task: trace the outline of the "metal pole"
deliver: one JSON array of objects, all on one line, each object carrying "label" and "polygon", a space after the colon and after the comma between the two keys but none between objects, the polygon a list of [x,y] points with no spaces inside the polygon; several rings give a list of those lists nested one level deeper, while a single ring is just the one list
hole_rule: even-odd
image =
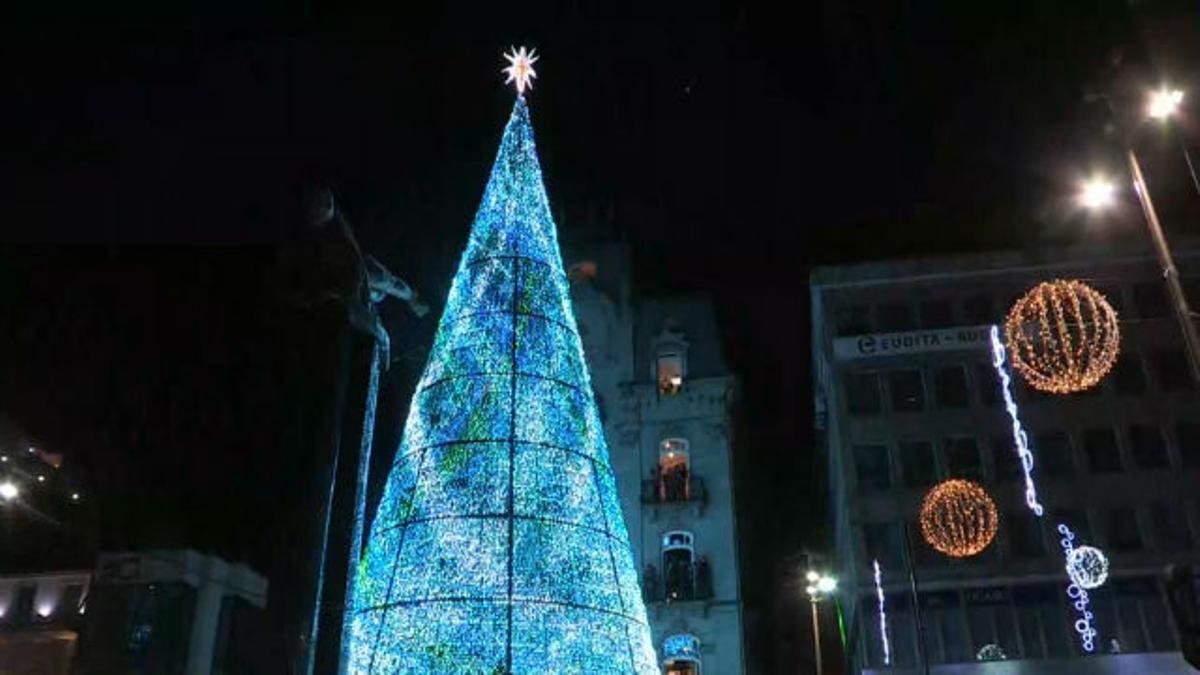
[{"label": "metal pole", "polygon": [[339,655],[338,674],[348,673],[350,655],[349,648],[349,637],[353,622],[353,601],[358,569],[362,557],[363,535],[366,513],[366,496],[369,478],[381,366],[382,348],[377,339],[372,344],[372,359],[365,405],[354,494],[354,506],[344,605],[349,609],[343,613],[342,636]]},{"label": "metal pole", "polygon": [[324,586],[328,554],[329,537],[336,490],[341,444],[341,431],[344,412],[346,391],[348,384],[351,343],[351,327],[347,324],[343,328],[339,346],[339,368],[335,396],[331,438],[332,454],[328,492],[326,497],[319,551],[318,566],[308,645],[307,644],[305,671],[306,675],[313,675],[318,654],[317,645],[320,633]]},{"label": "metal pole", "polygon": [[816,675],[823,675],[823,670],[821,646],[818,613],[818,601],[814,598],[810,598],[815,651]]},{"label": "metal pole", "polygon": [[909,528],[906,521],[903,525],[903,542],[904,554],[909,574],[910,589],[914,613],[914,620],[918,641],[918,653],[919,661],[925,674],[930,674],[926,642],[920,606],[917,579],[911,552],[911,546],[909,538]]},{"label": "metal pole", "polygon": [[1177,128],[1176,135],[1183,155],[1189,171],[1193,186],[1198,196],[1200,196],[1200,178],[1198,178],[1186,141],[1181,131]]},{"label": "metal pole", "polygon": [[1145,181],[1139,162],[1133,149],[1129,147],[1127,155],[1134,185],[1159,262],[1175,316],[1183,334],[1192,376],[1195,382],[1200,383],[1200,339],[1191,315],[1185,295],[1179,280],[1179,276]]}]

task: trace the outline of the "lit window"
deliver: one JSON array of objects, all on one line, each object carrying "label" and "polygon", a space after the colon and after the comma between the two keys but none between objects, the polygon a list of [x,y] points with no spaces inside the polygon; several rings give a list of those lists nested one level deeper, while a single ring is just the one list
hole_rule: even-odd
[{"label": "lit window", "polygon": [[656,373],[659,391],[664,395],[674,395],[679,393],[683,387],[685,368],[684,356],[681,350],[674,348],[664,348],[659,351],[656,360]]},{"label": "lit window", "polygon": [[658,479],[656,489],[660,501],[667,502],[688,501],[691,497],[692,478],[690,474],[690,447],[688,441],[682,438],[669,438],[663,440],[659,446]]}]

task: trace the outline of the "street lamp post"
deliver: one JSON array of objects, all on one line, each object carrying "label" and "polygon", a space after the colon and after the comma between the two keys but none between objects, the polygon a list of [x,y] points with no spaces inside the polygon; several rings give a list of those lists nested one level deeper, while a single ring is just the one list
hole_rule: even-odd
[{"label": "street lamp post", "polygon": [[[1200,385],[1200,339],[1173,258],[1154,205],[1132,142],[1126,141],[1126,156],[1135,189],[1169,295],[1173,312],[1183,334],[1191,374],[1194,381]],[[1078,199],[1084,207],[1095,210],[1103,209],[1112,203],[1115,190],[1110,182],[1099,178],[1094,178],[1084,183]],[[1183,99],[1183,92],[1164,88],[1151,96],[1147,109],[1147,115],[1152,119],[1167,120],[1172,116]],[[1200,184],[1192,167],[1190,155],[1184,144],[1183,149],[1195,187],[1200,193]],[[1105,97],[1111,111],[1116,119],[1111,99]]]},{"label": "street lamp post", "polygon": [[818,610],[818,605],[821,599],[831,594],[836,590],[837,582],[836,578],[809,570],[805,576],[808,583],[806,590],[810,600],[813,633],[814,637],[816,675],[822,675],[823,669]]}]

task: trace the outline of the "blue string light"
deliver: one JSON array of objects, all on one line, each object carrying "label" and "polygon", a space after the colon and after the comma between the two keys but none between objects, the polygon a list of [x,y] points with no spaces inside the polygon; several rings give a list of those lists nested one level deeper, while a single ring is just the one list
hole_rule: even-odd
[{"label": "blue string light", "polygon": [[881,566],[876,558],[873,562],[874,566],[874,581],[878,604],[878,616],[884,665],[890,665],[890,645],[887,630],[887,620],[885,606],[885,598],[882,586],[882,577]]},{"label": "blue string light", "polygon": [[1006,360],[1005,348],[999,336],[999,326],[992,325],[990,332],[992,351],[992,362],[1001,383],[1001,390],[1006,409],[1011,420],[1015,447],[1024,474],[1026,503],[1033,512],[1040,517],[1045,511],[1039,501],[1032,474],[1034,463],[1033,453],[1029,446],[1027,435],[1020,421],[1018,408],[1012,390],[1011,377],[1005,364]]},{"label": "blue string light", "polygon": [[[1079,617],[1074,623],[1074,628],[1080,636],[1082,648],[1085,652],[1092,653],[1095,649],[1094,639],[1098,633],[1092,623],[1094,616],[1089,607],[1090,601],[1088,592],[1073,580],[1067,587],[1067,596],[1072,602]],[[1060,524],[1056,527],[1061,536],[1060,543],[1064,552],[1064,557],[1069,559],[1074,548],[1075,535],[1066,524]]]},{"label": "blue string light", "polygon": [[[1000,380],[1005,406],[1012,422],[1015,445],[1025,476],[1026,502],[1030,509],[1039,517],[1043,516],[1044,508],[1039,502],[1032,474],[1034,460],[1027,436],[1019,418],[1019,412],[1012,392],[1011,378],[1005,366],[1006,350],[999,337],[999,326],[992,326],[990,334],[994,367]],[[1093,624],[1094,614],[1089,610],[1090,600],[1087,591],[1072,579],[1066,591],[1079,617],[1073,625],[1080,637],[1083,650],[1089,653],[1094,651],[1097,632]],[[1075,535],[1066,524],[1059,523],[1056,528],[1062,536],[1060,543],[1069,566],[1074,545]]]},{"label": "blue string light", "polygon": [[656,673],[658,669],[612,470],[569,297],[568,288],[524,98],[518,96],[453,283],[426,367],[412,401],[401,442],[374,521],[349,608],[351,673],[480,673],[489,675],[557,672]]}]

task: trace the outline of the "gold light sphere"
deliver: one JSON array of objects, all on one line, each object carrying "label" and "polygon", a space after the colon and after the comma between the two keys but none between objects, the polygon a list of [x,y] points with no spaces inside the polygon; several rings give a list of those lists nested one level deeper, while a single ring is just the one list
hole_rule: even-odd
[{"label": "gold light sphere", "polygon": [[925,495],[919,517],[922,534],[926,542],[935,549],[950,557],[963,558],[973,556],[984,550],[993,540],[997,531],[999,518],[995,503],[983,487],[971,481],[960,479],[950,479],[935,486]]},{"label": "gold light sphere", "polygon": [[1095,385],[1111,370],[1119,354],[1120,336],[1117,314],[1103,295],[1080,281],[1057,279],[1039,284],[1019,299],[1010,310],[1005,326],[1005,340],[1012,364],[1030,386],[1043,392],[1061,394],[1083,391]]}]

